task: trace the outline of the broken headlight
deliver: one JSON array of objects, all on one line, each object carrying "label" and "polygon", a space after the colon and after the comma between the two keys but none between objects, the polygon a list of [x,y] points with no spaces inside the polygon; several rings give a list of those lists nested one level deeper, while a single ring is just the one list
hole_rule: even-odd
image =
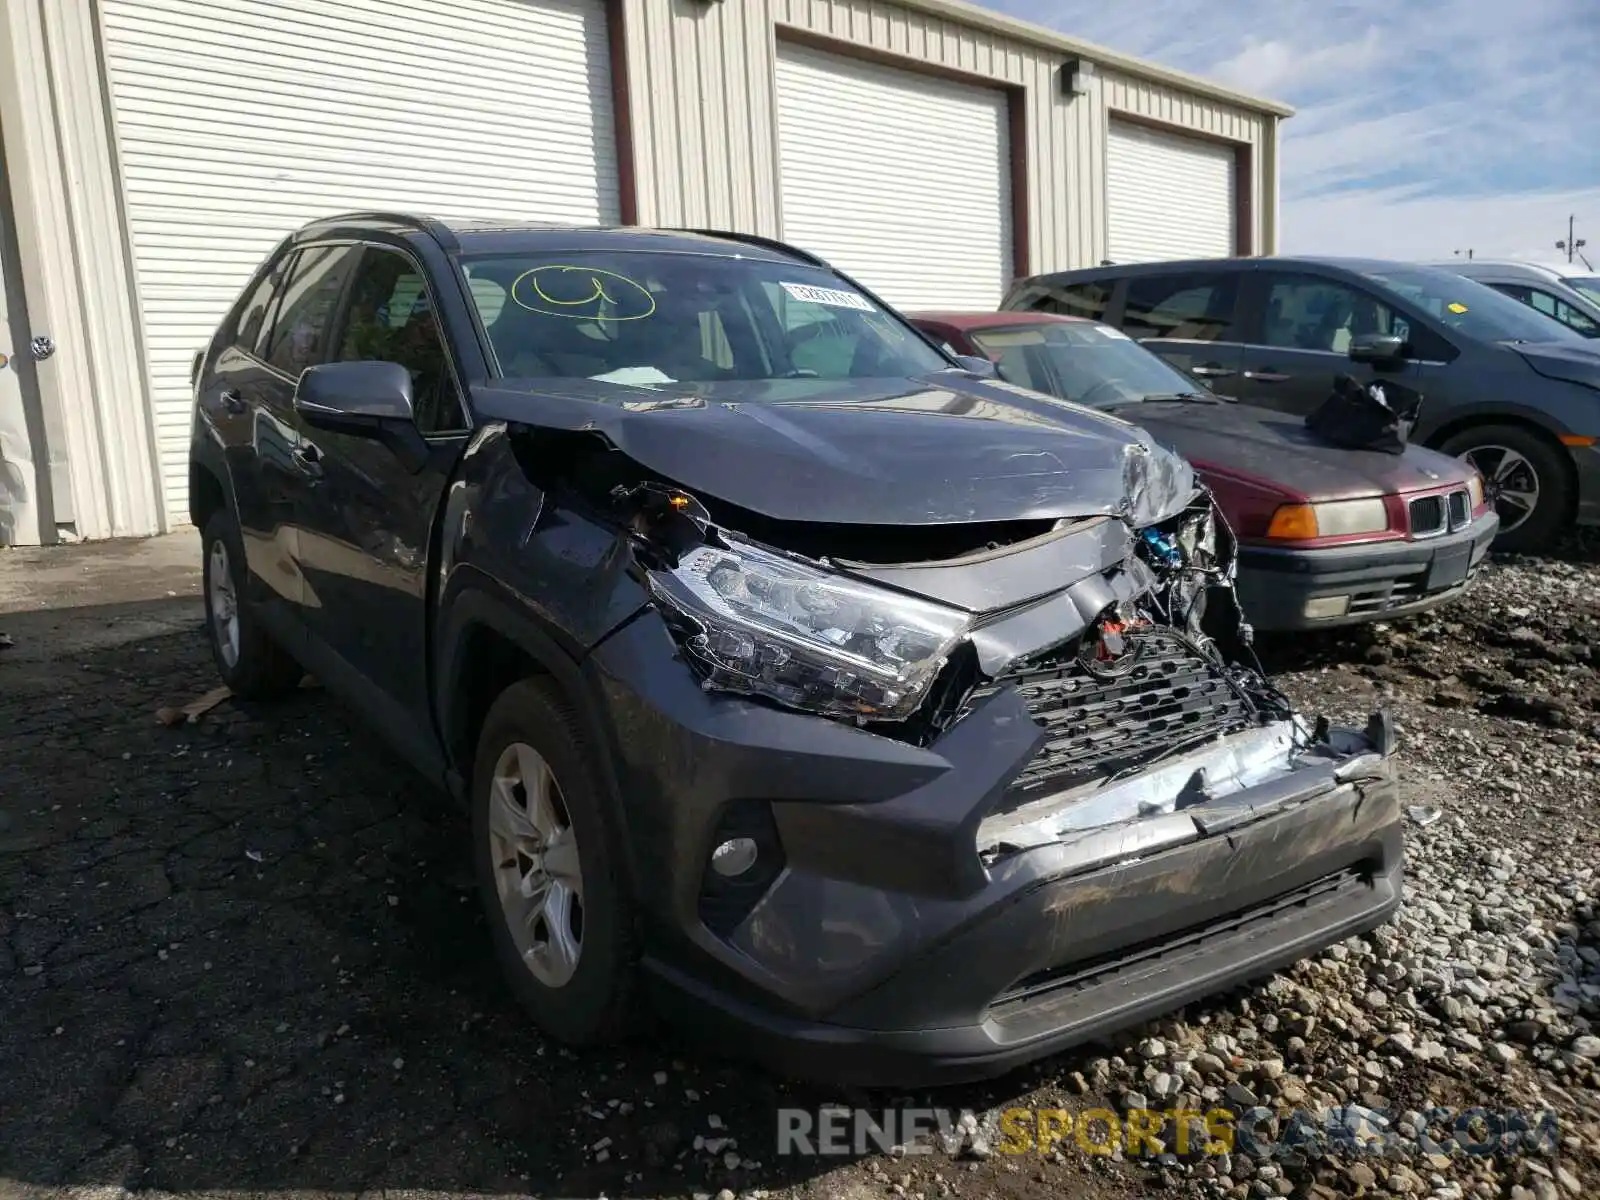
[{"label": "broken headlight", "polygon": [[683,646],[708,688],[763,696],[795,708],[829,716],[878,720],[902,720],[914,714],[950,653],[967,633],[970,620],[962,613],[823,571],[745,542],[729,539],[728,547],[699,546],[683,554],[676,569],[649,572],[654,596],[671,611]]}]

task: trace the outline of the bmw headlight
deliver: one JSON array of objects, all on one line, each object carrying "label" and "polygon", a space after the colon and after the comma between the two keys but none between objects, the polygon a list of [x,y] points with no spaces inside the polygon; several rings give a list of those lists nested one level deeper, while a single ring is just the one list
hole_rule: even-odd
[{"label": "bmw headlight", "polygon": [[707,688],[763,696],[795,708],[835,717],[901,721],[915,712],[948,657],[968,631],[970,619],[960,612],[823,571],[745,542],[729,539],[729,547],[699,546],[684,554],[675,569],[650,571],[653,594],[678,620],[680,639]]}]

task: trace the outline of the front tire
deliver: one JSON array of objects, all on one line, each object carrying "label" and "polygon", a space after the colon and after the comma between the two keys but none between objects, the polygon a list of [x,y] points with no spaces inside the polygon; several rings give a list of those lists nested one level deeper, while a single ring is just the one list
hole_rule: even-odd
[{"label": "front tire", "polygon": [[245,599],[245,561],[236,525],[227,510],[219,510],[207,522],[203,531],[203,585],[209,646],[219,674],[233,695],[246,699],[263,700],[284,696],[296,689],[305,674],[299,664],[270,637]]},{"label": "front tire", "polygon": [[1574,495],[1570,463],[1561,449],[1543,436],[1517,425],[1486,425],[1467,429],[1452,436],[1439,447],[1443,452],[1462,459],[1479,471],[1491,489],[1500,489],[1496,507],[1502,523],[1493,545],[1496,550],[1531,553],[1548,547],[1566,529]]},{"label": "front tire", "polygon": [[546,679],[529,679],[509,686],[494,703],[485,719],[475,759],[471,789],[475,869],[497,959],[514,994],[541,1030],[570,1046],[583,1047],[614,1042],[628,1030],[635,971],[633,913],[614,861],[614,837],[604,812],[601,785],[582,728],[561,695]]}]

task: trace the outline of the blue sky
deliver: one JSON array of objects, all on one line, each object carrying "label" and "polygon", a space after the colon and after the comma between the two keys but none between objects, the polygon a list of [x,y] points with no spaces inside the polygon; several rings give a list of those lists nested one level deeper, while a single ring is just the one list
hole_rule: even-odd
[{"label": "blue sky", "polygon": [[1283,252],[1362,253],[1416,259],[1447,257],[1470,246],[1478,255],[1554,260],[1571,212],[1591,263],[1600,268],[1600,142],[1596,107],[1600,81],[1600,9],[1593,0],[1385,0],[1148,0],[1109,4],[1102,0],[981,0],[987,6],[1117,50],[1185,70],[1294,105],[1298,113],[1284,123],[1281,186]]}]

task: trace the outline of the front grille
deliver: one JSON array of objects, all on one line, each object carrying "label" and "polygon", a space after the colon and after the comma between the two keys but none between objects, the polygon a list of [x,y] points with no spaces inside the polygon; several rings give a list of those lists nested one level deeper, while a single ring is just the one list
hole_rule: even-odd
[{"label": "front grille", "polygon": [[1439,495],[1416,497],[1409,502],[1409,519],[1411,535],[1416,538],[1436,536],[1446,531],[1447,527],[1446,509],[1444,497]]},{"label": "front grille", "polygon": [[1408,502],[1409,527],[1412,538],[1427,538],[1463,528],[1471,521],[1471,507],[1468,492],[1463,488],[1446,493],[1415,497]]},{"label": "front grille", "polygon": [[1037,723],[1048,731],[1048,740],[1009,790],[1008,799],[1018,804],[1046,784],[1065,786],[1137,764],[1174,747],[1239,730],[1252,722],[1253,708],[1230,684],[1215,666],[1173,631],[1148,626],[1130,638],[1142,651],[1133,668],[1118,679],[1099,678],[1078,660],[1075,646],[1014,668],[978,694],[1009,684],[1016,687]]}]

